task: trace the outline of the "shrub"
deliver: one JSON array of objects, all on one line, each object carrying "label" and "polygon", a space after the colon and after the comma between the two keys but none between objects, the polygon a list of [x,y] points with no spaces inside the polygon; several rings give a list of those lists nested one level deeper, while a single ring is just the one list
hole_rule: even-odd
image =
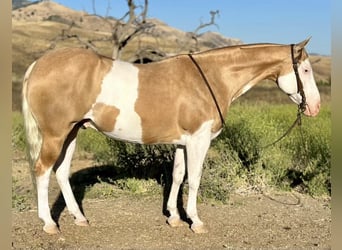
[{"label": "shrub", "polygon": [[115,166],[117,172],[124,176],[137,177],[145,179],[150,178],[155,178],[157,179],[161,177],[164,167],[171,167],[173,160],[173,152],[175,147],[171,145],[143,145],[119,141],[108,138],[106,138],[106,143],[109,147],[109,151],[104,154],[98,155],[94,154],[98,163],[111,165]]},{"label": "shrub", "polygon": [[330,172],[331,160],[331,150],[330,145],[331,129],[330,110],[329,106],[323,106],[320,115],[316,118],[303,118],[301,128],[295,127],[292,132],[275,145],[264,147],[277,139],[289,128],[296,117],[296,108],[291,105],[255,106],[243,105],[234,105],[228,115],[227,126],[220,136],[214,142],[205,165],[202,182],[207,194],[216,198],[214,194],[229,193],[229,191],[254,188],[258,189],[265,186],[271,186],[287,190],[299,187],[304,191],[314,195],[330,194],[331,190]]},{"label": "shrub", "polygon": [[25,136],[24,127],[23,117],[20,112],[15,112],[13,113],[12,126],[12,149],[20,151],[25,151],[26,147],[26,140]]},{"label": "shrub", "polygon": [[88,153],[92,154],[95,160],[99,162],[101,161],[100,159],[104,157],[111,152],[111,149],[106,140],[106,136],[92,129],[80,129],[78,133],[77,140],[77,150],[82,156],[82,153]]},{"label": "shrub", "polygon": [[330,175],[331,157],[331,126],[330,111],[324,106],[319,118],[312,118],[315,120],[304,119],[302,128],[296,132],[296,135],[292,137],[292,140],[287,141],[287,148],[291,151],[292,159],[292,166],[289,170],[297,184],[303,185],[311,195],[319,195],[327,193],[331,193],[331,179]]}]

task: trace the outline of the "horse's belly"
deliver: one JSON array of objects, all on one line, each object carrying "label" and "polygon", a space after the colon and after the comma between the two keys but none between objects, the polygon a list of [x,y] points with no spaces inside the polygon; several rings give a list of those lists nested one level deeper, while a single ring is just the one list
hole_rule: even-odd
[{"label": "horse's belly", "polygon": [[135,113],[131,113],[130,115],[125,117],[125,115],[119,115],[116,120],[114,130],[109,132],[110,131],[102,132],[106,135],[112,138],[113,138],[125,141],[140,143],[142,143],[142,131],[140,117]]}]

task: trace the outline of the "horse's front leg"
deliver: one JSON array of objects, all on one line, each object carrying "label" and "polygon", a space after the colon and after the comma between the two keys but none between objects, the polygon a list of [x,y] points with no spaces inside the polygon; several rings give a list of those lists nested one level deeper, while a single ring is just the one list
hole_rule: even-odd
[{"label": "horse's front leg", "polygon": [[167,221],[168,223],[171,227],[175,227],[182,226],[182,224],[177,206],[177,202],[179,190],[182,183],[184,179],[185,171],[185,161],[184,156],[185,152],[185,148],[181,146],[178,146],[175,153],[173,171],[172,178],[172,184],[170,193],[167,204],[167,208],[170,213],[170,216]]},{"label": "horse's front leg", "polygon": [[188,216],[192,222],[191,229],[196,233],[203,233],[208,232],[204,226],[203,222],[199,219],[197,211],[197,195],[201,177],[204,159],[210,145],[211,137],[211,123],[203,125],[201,129],[193,135],[189,139],[186,144],[187,160],[188,177],[189,187],[189,192],[186,212]]}]

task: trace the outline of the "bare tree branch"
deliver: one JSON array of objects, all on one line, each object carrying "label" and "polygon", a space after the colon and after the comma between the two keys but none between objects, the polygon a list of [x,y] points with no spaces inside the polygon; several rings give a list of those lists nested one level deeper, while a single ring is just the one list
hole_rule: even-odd
[{"label": "bare tree branch", "polygon": [[201,24],[192,32],[196,35],[198,34],[199,30],[203,29],[204,28],[209,26],[214,25],[218,28],[219,28],[217,24],[215,23],[215,19],[216,15],[219,15],[219,10],[215,10],[217,11],[211,11],[209,12],[211,16],[211,18],[210,22],[206,23],[202,23],[201,21]]},{"label": "bare tree branch", "polygon": [[84,40],[80,38],[77,34],[74,34],[70,33],[75,24],[76,23],[72,22],[67,29],[62,29],[60,34],[55,37],[52,41],[48,49],[54,49],[57,45],[58,42],[67,40],[68,39],[75,39],[86,48],[90,48],[91,49],[97,53],[98,51],[96,47],[93,43],[93,42],[98,40],[99,39],[88,40]]},{"label": "bare tree branch", "polygon": [[97,14],[96,9],[95,0],[92,0],[92,4],[93,12],[96,16]]},{"label": "bare tree branch", "polygon": [[[199,48],[198,40],[199,34],[198,34],[200,30],[205,28],[206,27],[214,25],[215,26],[218,28],[219,28],[217,24],[215,23],[215,19],[219,14],[219,10],[215,10],[217,11],[210,11],[209,13],[211,16],[210,22],[204,23],[201,21],[199,26],[194,29],[195,30],[191,32],[187,32],[187,36],[188,38],[185,42],[181,41],[177,41],[177,42],[179,45],[179,52],[183,51],[187,51],[190,53],[201,50]],[[192,43],[194,42],[195,44]]]},{"label": "bare tree branch", "polygon": [[135,18],[135,12],[136,6],[134,2],[134,0],[127,0],[127,2],[129,10],[129,19],[127,23],[128,24],[130,24],[134,22]]},{"label": "bare tree branch", "polygon": [[111,9],[110,0],[108,0],[108,2],[105,16],[106,17],[110,16],[109,15],[109,13]]},{"label": "bare tree branch", "polygon": [[146,22],[146,18],[148,9],[148,3],[149,5],[148,0],[145,0],[145,3],[144,8],[142,14],[142,21],[143,23]]},{"label": "bare tree branch", "polygon": [[[120,53],[130,40],[131,40],[153,26],[153,24],[147,24],[146,19],[148,8],[148,0],[145,0],[142,12],[138,15],[136,15],[135,11],[137,7],[134,0],[127,0],[127,4],[129,11],[121,18],[119,20],[113,28],[112,32],[113,42],[114,44],[112,58],[117,59],[121,57]],[[122,22],[128,15],[128,20],[126,23]]]}]

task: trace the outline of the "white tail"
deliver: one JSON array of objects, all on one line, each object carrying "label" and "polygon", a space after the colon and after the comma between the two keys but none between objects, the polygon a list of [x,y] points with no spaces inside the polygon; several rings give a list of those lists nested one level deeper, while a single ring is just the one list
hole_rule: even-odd
[{"label": "white tail", "polygon": [[34,116],[31,111],[27,98],[27,91],[28,79],[31,72],[35,64],[35,62],[30,65],[30,66],[26,72],[25,75],[23,83],[22,102],[22,111],[24,118],[24,124],[27,142],[28,150],[27,148],[29,160],[31,167],[35,167],[34,166],[39,156],[42,144],[42,137],[36,120]]}]

